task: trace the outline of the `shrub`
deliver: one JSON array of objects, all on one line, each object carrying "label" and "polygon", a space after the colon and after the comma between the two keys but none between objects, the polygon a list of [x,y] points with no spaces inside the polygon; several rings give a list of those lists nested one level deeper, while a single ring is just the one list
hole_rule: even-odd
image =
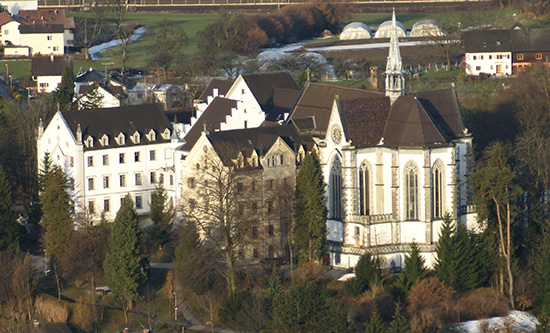
[{"label": "shrub", "polygon": [[442,326],[451,315],[452,311],[452,299],[455,292],[453,288],[445,286],[437,277],[430,277],[419,282],[412,287],[406,300],[407,306],[407,313],[410,319],[411,330],[421,332],[436,330]]},{"label": "shrub", "polygon": [[496,290],[489,288],[483,288],[470,291],[463,295],[457,302],[456,309],[458,317],[461,321],[474,320],[506,315],[509,309],[508,303],[506,298]]},{"label": "shrub", "polygon": [[68,308],[64,304],[53,297],[48,295],[43,294],[36,298],[35,306],[36,312],[49,322],[57,322],[66,323],[68,319],[69,315]]}]

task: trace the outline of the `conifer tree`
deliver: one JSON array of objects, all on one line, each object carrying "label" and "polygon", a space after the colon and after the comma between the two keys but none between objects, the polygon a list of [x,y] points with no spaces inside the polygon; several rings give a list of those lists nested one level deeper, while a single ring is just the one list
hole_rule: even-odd
[{"label": "conifer tree", "polygon": [[541,243],[539,246],[538,253],[534,267],[533,273],[534,283],[534,291],[535,305],[540,309],[547,312],[547,316],[550,312],[550,241],[550,236],[544,235]]},{"label": "conifer tree", "polygon": [[370,318],[368,323],[365,324],[365,333],[383,333],[387,332],[387,329],[384,324],[381,318],[379,313],[378,308],[375,303],[373,307]]},{"label": "conifer tree", "polygon": [[404,262],[405,266],[395,286],[397,290],[394,290],[397,298],[402,299],[406,296],[413,285],[427,277],[427,269],[425,265],[425,259],[420,255],[420,251],[416,242],[412,242],[410,246],[411,248],[409,253],[406,257]]},{"label": "conifer tree", "polygon": [[437,257],[434,264],[435,275],[446,284],[454,287],[458,276],[457,272],[459,268],[458,265],[461,263],[457,259],[457,250],[455,240],[455,235],[456,231],[454,222],[449,214],[445,214],[440,236],[436,248]]},{"label": "conifer tree", "polygon": [[154,224],[149,233],[149,235],[154,244],[159,246],[161,248],[169,239],[169,213],[167,210],[167,203],[168,197],[166,191],[160,183],[151,194],[150,217]]},{"label": "conifer tree", "polygon": [[389,330],[390,333],[405,333],[410,332],[410,327],[407,320],[401,311],[401,303],[397,302],[396,307],[392,322],[391,322]]},{"label": "conifer tree", "polygon": [[345,285],[346,291],[352,296],[356,297],[362,294],[366,290],[368,289],[371,284],[376,282],[380,280],[381,276],[381,272],[377,258],[375,260],[370,253],[365,253],[360,257],[358,262],[355,268],[356,277],[347,281]]},{"label": "conifer tree", "polygon": [[110,247],[103,264],[105,275],[105,281],[112,291],[113,296],[120,302],[121,307],[124,312],[126,324],[128,321],[128,310],[132,308],[134,302],[140,298],[139,290],[140,286],[144,284],[146,280],[147,259],[143,254],[140,244],[140,232],[138,224],[138,216],[130,195],[128,195],[122,199],[121,207],[117,214],[111,229],[109,240]]},{"label": "conifer tree", "polygon": [[67,186],[67,179],[63,170],[58,166],[53,166],[45,177],[45,186],[44,191],[41,196],[41,200],[43,213],[42,223],[46,231],[44,235],[44,242],[49,260],[50,267],[56,277],[59,300],[61,295],[61,280],[60,265],[65,259],[70,241],[72,232],[72,223],[70,197],[66,190]]},{"label": "conifer tree", "polygon": [[2,167],[0,165],[0,252],[10,248],[15,251],[17,250],[19,243],[19,226],[11,209],[12,202],[11,197],[11,187],[4,172]]},{"label": "conifer tree", "polygon": [[38,184],[39,192],[43,192],[45,188],[46,181],[46,177],[48,174],[52,167],[52,161],[51,156],[49,152],[46,152],[42,161],[41,162],[41,166],[39,170],[38,179]]},{"label": "conifer tree", "polygon": [[314,152],[305,157],[297,175],[296,181],[295,210],[294,244],[297,250],[300,261],[305,262],[312,262],[321,260],[326,250],[327,235],[326,220],[327,213],[325,193],[325,184],[319,159],[316,153]]},{"label": "conifer tree", "polygon": [[67,66],[63,69],[62,76],[62,80],[58,87],[53,94],[55,102],[59,104],[62,110],[67,110],[72,103],[74,95],[74,91],[75,85],[73,77],[73,72],[71,68]]}]

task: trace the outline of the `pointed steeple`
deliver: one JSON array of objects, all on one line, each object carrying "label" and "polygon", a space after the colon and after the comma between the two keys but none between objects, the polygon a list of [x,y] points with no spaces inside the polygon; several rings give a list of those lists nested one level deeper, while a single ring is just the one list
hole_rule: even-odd
[{"label": "pointed steeple", "polygon": [[392,105],[399,96],[403,96],[405,94],[404,79],[402,67],[402,61],[398,41],[396,21],[395,13],[395,9],[393,9],[392,20],[392,30],[391,32],[389,52],[386,68],[386,79],[385,84],[386,96],[390,97]]}]

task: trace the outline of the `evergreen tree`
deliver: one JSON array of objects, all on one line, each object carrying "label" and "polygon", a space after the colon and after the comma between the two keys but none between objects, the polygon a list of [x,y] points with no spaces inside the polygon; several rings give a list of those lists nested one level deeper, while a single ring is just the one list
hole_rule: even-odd
[{"label": "evergreen tree", "polygon": [[71,240],[72,228],[72,223],[70,197],[66,190],[67,186],[67,179],[65,174],[59,166],[53,166],[45,178],[45,186],[44,191],[41,196],[41,200],[43,213],[42,223],[46,231],[44,235],[44,242],[49,260],[50,267],[55,275],[58,289],[58,297],[60,300],[61,284],[61,278],[60,267],[67,255],[67,249]]},{"label": "evergreen tree", "polygon": [[12,200],[11,199],[11,188],[2,167],[0,165],[0,252],[10,248],[15,251],[17,250],[19,243],[19,226],[11,209]]},{"label": "evergreen tree", "polygon": [[381,276],[381,272],[378,261],[372,257],[370,253],[364,253],[360,258],[355,268],[356,277],[347,281],[345,285],[346,290],[352,297],[357,297],[367,290],[371,284],[376,282],[380,280]]},{"label": "evergreen tree", "polygon": [[101,108],[103,100],[103,96],[99,93],[98,88],[99,87],[95,86],[93,88],[86,93],[86,97],[85,99],[81,98],[78,100],[79,105],[79,109],[94,109]]},{"label": "evergreen tree", "polygon": [[45,188],[46,181],[46,177],[51,169],[52,167],[52,161],[51,156],[49,152],[46,152],[42,161],[38,176],[38,184],[39,192],[43,192]]},{"label": "evergreen tree", "polygon": [[370,318],[368,323],[365,324],[365,333],[382,333],[387,332],[387,329],[383,322],[381,318],[377,307],[376,304],[373,307]]},{"label": "evergreen tree", "polygon": [[61,109],[64,110],[68,110],[73,101],[75,85],[73,77],[74,76],[73,72],[71,68],[67,66],[64,69],[62,73],[62,80],[58,87],[53,94],[55,102],[59,104]]},{"label": "evergreen tree", "polygon": [[448,212],[444,217],[440,236],[436,248],[437,257],[434,264],[435,275],[446,284],[454,287],[458,276],[457,271],[461,268],[457,266],[461,263],[457,259],[457,251],[454,234],[456,233],[455,224]]},{"label": "evergreen tree", "polygon": [[160,183],[151,194],[150,217],[154,224],[149,233],[149,235],[154,244],[159,246],[162,250],[162,246],[169,240],[169,214],[167,211],[167,203],[168,197],[166,191]]},{"label": "evergreen tree", "polygon": [[395,311],[392,322],[391,322],[389,330],[390,333],[405,333],[410,332],[410,327],[407,320],[401,311],[401,303],[397,303]]},{"label": "evergreen tree", "polygon": [[295,206],[295,211],[294,244],[297,250],[299,258],[302,262],[312,262],[317,260],[321,260],[323,255],[326,251],[327,233],[326,222],[327,210],[326,206],[325,187],[321,166],[317,154],[314,152],[305,157],[297,175],[296,183]]},{"label": "evergreen tree", "polygon": [[176,262],[184,261],[190,256],[195,249],[199,248],[200,244],[200,236],[196,224],[191,221],[187,221],[187,223],[181,228],[178,241],[175,252],[175,256]]},{"label": "evergreen tree", "polygon": [[134,302],[140,298],[139,289],[141,285],[145,283],[146,279],[147,260],[143,254],[140,244],[140,232],[138,224],[138,216],[130,195],[128,195],[122,199],[121,207],[117,214],[111,229],[109,240],[110,247],[103,264],[105,275],[105,281],[110,288],[114,297],[118,300],[125,315],[125,322],[128,323],[128,310],[132,308]]},{"label": "evergreen tree", "polygon": [[411,247],[409,254],[406,257],[404,262],[405,266],[398,280],[395,285],[396,289],[394,291],[396,298],[402,299],[406,296],[413,285],[427,277],[427,269],[425,265],[425,259],[420,255],[420,251],[418,247],[417,243],[413,242],[410,247]]}]

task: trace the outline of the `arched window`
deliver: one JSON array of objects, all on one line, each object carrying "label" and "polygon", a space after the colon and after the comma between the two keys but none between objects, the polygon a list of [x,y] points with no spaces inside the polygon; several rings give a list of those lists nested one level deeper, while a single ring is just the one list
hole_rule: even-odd
[{"label": "arched window", "polygon": [[369,170],[366,164],[363,164],[359,171],[358,186],[359,184],[359,215],[370,215],[370,195],[369,191],[370,189],[370,185]]},{"label": "arched window", "polygon": [[443,177],[442,166],[437,162],[433,169],[432,174],[432,200],[433,218],[438,219],[443,217]]},{"label": "arched window", "polygon": [[418,220],[418,175],[417,168],[413,164],[409,164],[405,170],[405,214],[406,220]]},{"label": "arched window", "polygon": [[341,201],[342,197],[341,192],[342,192],[341,169],[341,164],[338,158],[335,158],[331,169],[329,182],[330,194],[330,199],[331,217],[334,219],[341,219],[342,215],[342,206]]}]

